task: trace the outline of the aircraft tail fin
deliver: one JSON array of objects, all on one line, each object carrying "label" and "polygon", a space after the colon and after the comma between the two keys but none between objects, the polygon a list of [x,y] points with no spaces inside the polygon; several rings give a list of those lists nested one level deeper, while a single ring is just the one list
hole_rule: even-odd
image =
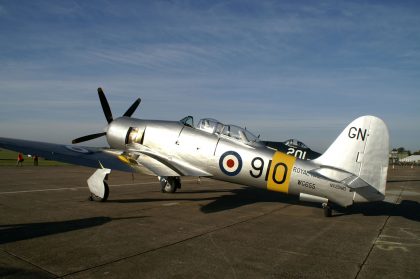
[{"label": "aircraft tail fin", "polygon": [[333,180],[339,181],[346,184],[351,188],[359,188],[367,186],[371,186],[384,196],[385,192],[388,164],[389,142],[389,136],[386,124],[379,118],[372,116],[363,116],[356,119],[347,126],[333,143],[322,156],[313,161],[322,166],[313,172],[317,174]]}]

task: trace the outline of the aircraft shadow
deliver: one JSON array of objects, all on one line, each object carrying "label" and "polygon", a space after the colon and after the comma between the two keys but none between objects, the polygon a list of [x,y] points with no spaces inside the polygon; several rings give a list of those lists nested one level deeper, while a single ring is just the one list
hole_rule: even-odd
[{"label": "aircraft shadow", "polygon": [[[169,202],[174,201],[191,201],[193,202],[208,201],[208,203],[201,206],[200,210],[204,213],[214,213],[237,208],[255,203],[266,202],[276,202],[294,205],[299,205],[312,207],[320,209],[320,214],[322,214],[321,204],[313,203],[299,201],[298,197],[270,191],[264,189],[249,187],[241,187],[241,188],[229,190],[209,190],[213,193],[220,193],[220,195],[210,197],[198,198],[181,197],[182,194],[194,194],[209,193],[209,191],[201,190],[196,192],[190,190],[186,192],[181,191],[173,194],[162,194],[162,198],[145,199],[135,199],[109,200],[106,202],[121,203],[137,203],[165,201]],[[395,204],[387,202],[378,202],[354,205],[348,208],[334,207],[333,217],[338,217],[342,215],[357,214],[362,214],[368,216],[399,216],[416,221],[420,221],[420,205],[418,202],[409,200],[402,200],[400,204]]]},{"label": "aircraft shadow", "polygon": [[44,271],[44,272],[31,269],[27,269],[21,268],[22,269],[7,267],[0,267],[0,278],[54,278],[52,274],[46,271]]},{"label": "aircraft shadow", "polygon": [[415,201],[407,200],[403,200],[398,204],[390,203],[385,201],[362,204],[356,204],[349,208],[333,208],[337,211],[333,216],[337,217],[342,215],[357,214],[362,214],[366,216],[398,216],[406,218],[415,221],[420,222],[420,203]]},{"label": "aircraft shadow", "polygon": [[268,191],[264,189],[248,187],[241,187],[243,188],[235,189],[230,191],[234,195],[223,195],[215,199],[211,202],[201,207],[201,211],[205,213],[213,213],[221,211],[228,210],[236,208],[243,206],[261,202],[280,202],[285,203],[296,204],[298,201],[296,197],[282,194],[281,193]]},{"label": "aircraft shadow", "polygon": [[179,193],[186,194],[194,194],[211,193],[219,193],[228,192],[232,192],[232,190],[183,190],[181,189]]},{"label": "aircraft shadow", "polygon": [[[279,202],[294,205],[299,205],[319,208],[321,213],[321,205],[317,203],[312,203],[299,201],[298,197],[275,192],[268,191],[264,189],[248,187],[242,188],[230,191],[235,195],[224,195],[201,207],[201,212],[210,213],[231,209],[258,202]],[[409,200],[402,200],[399,204],[395,204],[383,201],[363,204],[357,204],[348,208],[334,207],[334,211],[333,216],[337,217],[342,215],[355,214],[362,214],[368,216],[400,216],[415,221],[420,221],[420,203]]]},{"label": "aircraft shadow", "polygon": [[137,217],[117,218],[113,218],[101,216],[102,217],[95,217],[80,219],[56,222],[46,222],[36,223],[20,224],[0,225],[0,244],[7,243],[36,238],[44,236],[57,234],[66,232],[88,228],[103,225],[114,220],[129,219],[146,218],[144,217]]},{"label": "aircraft shadow", "polygon": [[414,179],[410,180],[388,180],[387,183],[394,183],[409,182],[419,182],[420,180],[420,179]]},{"label": "aircraft shadow", "polygon": [[232,192],[232,190],[210,190],[208,191],[204,190],[190,191],[192,190],[184,191],[180,190],[180,191],[173,193],[161,193],[162,198],[150,198],[128,199],[114,199],[116,200],[108,199],[106,203],[137,203],[158,202],[165,201],[169,202],[178,201],[210,201],[220,198],[216,197],[194,198],[180,197],[184,194],[194,194],[217,193],[221,193]]},{"label": "aircraft shadow", "polygon": [[[225,195],[218,198],[209,204],[202,206],[201,211],[207,213],[211,213],[231,209],[258,202],[278,202],[296,205],[308,206],[312,207],[319,208],[322,215],[322,211],[320,204],[299,201],[297,197],[293,196],[288,196],[280,193],[272,192],[263,189],[251,188],[244,188],[232,191],[236,195]],[[333,217],[338,217],[342,215],[362,214],[366,216],[400,216],[410,220],[420,222],[420,203],[409,200],[402,200],[399,204],[395,204],[383,201],[363,204],[357,204],[347,208],[334,207]]]},{"label": "aircraft shadow", "polygon": [[[164,198],[158,199],[160,198],[153,199],[155,198],[133,199],[128,199],[112,200],[105,201],[108,203],[123,203],[121,204],[128,203],[126,204],[133,203],[140,203],[155,202],[168,201],[166,202],[186,201],[193,201],[191,202],[198,201],[205,201],[212,200],[216,199],[214,197],[202,198],[174,198],[170,197],[168,198]],[[178,195],[175,193],[171,195]]]},{"label": "aircraft shadow", "polygon": [[[181,191],[171,194],[166,194],[162,193],[162,198],[151,198],[129,199],[108,200],[107,203],[134,203],[157,202],[165,201],[168,202],[183,201],[198,202],[209,201],[209,203],[201,207],[201,211],[205,213],[213,213],[232,209],[251,204],[259,202],[288,202],[292,203],[297,201],[296,197],[290,196],[275,192],[271,192],[263,189],[248,187],[241,187],[243,188],[228,190],[208,190],[210,191],[202,190],[194,191],[190,190],[186,191]],[[205,193],[220,193],[220,196],[203,197],[203,198],[198,197],[194,198],[188,197],[182,197],[183,194],[202,194]]]}]

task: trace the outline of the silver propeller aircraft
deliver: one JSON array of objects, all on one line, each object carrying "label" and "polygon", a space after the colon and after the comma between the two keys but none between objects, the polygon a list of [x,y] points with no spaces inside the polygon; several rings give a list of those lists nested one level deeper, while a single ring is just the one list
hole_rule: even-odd
[{"label": "silver propeller aircraft", "polygon": [[287,154],[292,155],[300,159],[312,160],[318,158],[321,154],[317,152],[312,150],[308,147],[302,142],[297,140],[298,139],[290,139],[284,142],[268,141],[261,141],[262,143],[268,147],[270,147]]},{"label": "silver propeller aircraft", "polygon": [[110,108],[102,89],[98,88],[99,98],[108,123],[103,132],[85,136],[72,140],[74,144],[105,136],[110,148],[96,148],[73,145],[64,145],[7,138],[0,138],[0,147],[29,154],[34,154],[48,159],[97,168],[93,175],[87,180],[92,199],[106,201],[109,194],[107,179],[112,169],[157,176],[161,183],[163,192],[174,192],[181,187],[181,176],[205,177],[295,195],[301,200],[321,204],[327,217],[332,215],[332,205],[348,207],[356,203],[379,201],[384,200],[388,163],[389,137],[387,127],[381,119],[373,116],[362,116],[350,123],[327,150],[324,154],[313,160],[303,160],[268,147],[249,131],[237,126],[223,124],[215,119],[202,119],[195,128],[191,115],[179,121],[142,120],[130,118],[140,103],[140,98],[135,101],[122,117],[114,119]]}]

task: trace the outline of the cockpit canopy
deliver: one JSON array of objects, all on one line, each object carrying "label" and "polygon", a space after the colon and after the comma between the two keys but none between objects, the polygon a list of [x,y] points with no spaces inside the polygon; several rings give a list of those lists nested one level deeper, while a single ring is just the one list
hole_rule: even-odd
[{"label": "cockpit canopy", "polygon": [[194,128],[194,121],[192,116],[187,116],[182,119],[180,121],[183,125]]},{"label": "cockpit canopy", "polygon": [[290,139],[288,140],[287,140],[283,143],[286,144],[288,146],[293,147],[297,147],[301,148],[308,149],[308,148],[303,142],[299,141],[296,139]]},{"label": "cockpit canopy", "polygon": [[223,124],[215,119],[210,118],[206,118],[200,120],[197,126],[197,129],[210,133],[213,133],[220,134],[223,129],[224,124]]},{"label": "cockpit canopy", "polygon": [[238,140],[246,144],[254,143],[259,141],[259,138],[254,135],[250,132],[244,128],[234,125],[224,124],[215,119],[209,118],[205,118],[200,120],[197,126],[197,129],[210,133]]},{"label": "cockpit canopy", "polygon": [[247,130],[241,127],[233,125],[224,125],[222,132],[223,135],[237,139],[242,141],[246,143],[251,143],[259,141],[258,137],[253,134]]}]

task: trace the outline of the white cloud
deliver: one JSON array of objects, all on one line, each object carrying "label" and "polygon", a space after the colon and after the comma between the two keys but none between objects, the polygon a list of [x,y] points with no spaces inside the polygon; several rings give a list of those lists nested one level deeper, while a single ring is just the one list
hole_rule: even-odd
[{"label": "white cloud", "polygon": [[[121,115],[136,97],[141,97],[143,101],[135,116],[144,118],[177,119],[189,114],[219,118],[223,121],[240,124],[267,137],[282,140],[295,135],[311,146],[323,146],[323,139],[328,142],[352,119],[362,114],[376,114],[390,121],[391,130],[399,131],[392,136],[400,141],[407,134],[418,138],[420,131],[406,126],[407,122],[418,120],[420,82],[418,78],[420,70],[417,46],[420,40],[418,11],[399,4],[381,4],[326,1],[298,4],[281,2],[225,1],[214,3],[170,2],[129,3],[125,6],[115,2],[58,2],[33,4],[32,9],[7,3],[0,5],[0,24],[7,27],[1,30],[1,36],[9,39],[0,41],[0,131],[12,127],[16,134],[20,126],[25,132],[52,117],[57,121],[50,126],[59,129],[59,123],[85,123],[86,118],[91,126],[100,127],[105,123],[96,93],[97,86],[104,87],[115,117]],[[65,130],[59,134],[64,138],[72,137],[72,133]],[[48,138],[52,135],[44,131],[38,135]],[[82,125],[82,131],[97,132]],[[32,125],[22,126],[29,117]],[[1,17],[6,12],[13,17]],[[23,111],[15,116],[17,110]]]}]

